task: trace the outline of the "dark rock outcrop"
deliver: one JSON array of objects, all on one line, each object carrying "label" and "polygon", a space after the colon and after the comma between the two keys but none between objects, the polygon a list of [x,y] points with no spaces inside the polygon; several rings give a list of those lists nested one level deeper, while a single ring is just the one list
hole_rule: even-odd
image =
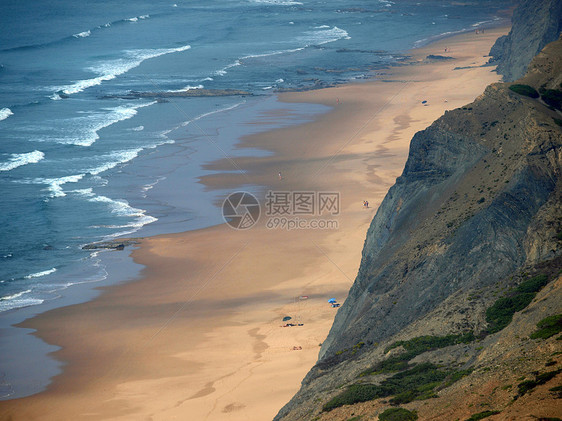
[{"label": "dark rock outcrop", "polygon": [[505,81],[513,81],[522,77],[526,73],[527,67],[535,55],[547,44],[558,39],[562,30],[562,0],[520,0],[519,6],[515,9],[512,19],[512,28],[509,34],[498,39],[490,51],[491,58],[490,63],[497,64],[497,72],[503,76]]},{"label": "dark rock outcrop", "polygon": [[[409,156],[403,173],[387,194],[368,230],[358,275],[321,349],[319,360],[303,381],[301,391],[278,413],[277,420],[304,420],[319,416],[323,404],[342,390],[342,386],[361,382],[360,374],[385,357],[385,348],[390,342],[425,335],[449,335],[471,331],[478,337],[486,336],[486,311],[499,291],[511,288],[540,266],[549,268],[551,278],[557,276],[560,264],[562,223],[562,128],[555,122],[561,116],[539,98],[533,99],[511,91],[508,84],[492,84],[474,103],[446,114],[412,139]],[[539,89],[559,89],[562,78],[562,40],[549,44],[532,62],[527,77],[518,82]],[[466,345],[440,357],[468,367],[476,361],[482,348]],[[561,289],[551,289],[551,294],[542,300],[559,304]],[[547,311],[561,311],[560,304],[556,309],[538,305],[532,320]],[[490,336],[489,347],[497,346],[498,334]],[[510,345],[517,350],[519,341]]]},{"label": "dark rock outcrop", "polygon": [[449,56],[435,55],[431,54],[427,56],[426,55],[426,60],[438,61],[453,60],[454,60],[454,58]]},{"label": "dark rock outcrop", "polygon": [[121,240],[117,239],[112,241],[93,243],[85,245],[81,248],[84,250],[100,250],[104,249],[122,251],[127,247],[133,245],[138,244],[138,240],[130,239]]}]

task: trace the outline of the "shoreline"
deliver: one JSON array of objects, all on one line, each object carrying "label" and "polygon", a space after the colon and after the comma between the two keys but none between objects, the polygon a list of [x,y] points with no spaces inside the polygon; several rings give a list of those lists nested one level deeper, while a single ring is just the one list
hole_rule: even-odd
[{"label": "shoreline", "polygon": [[[142,279],[107,288],[101,296],[87,303],[57,309],[22,323],[26,327],[33,327],[46,342],[60,344],[63,348],[54,355],[69,364],[45,391],[27,398],[3,401],[0,414],[32,415],[50,408],[54,420],[58,412],[99,419],[138,419],[139,414],[150,414],[162,420],[188,414],[196,419],[247,419],[249,412],[257,419],[270,419],[296,391],[302,378],[317,359],[318,345],[327,333],[335,312],[325,301],[333,296],[342,302],[358,268],[364,236],[374,211],[404,166],[411,136],[440,116],[445,109],[455,108],[473,100],[497,75],[490,73],[491,67],[451,70],[459,64],[486,61],[482,54],[506,28],[486,30],[481,36],[466,33],[411,51],[415,59],[442,51],[446,42],[456,60],[423,64],[399,67],[389,69],[386,79],[338,86],[321,90],[279,94],[280,101],[324,104],[335,108],[308,123],[245,137],[236,148],[258,148],[275,153],[264,157],[235,158],[236,163],[250,174],[257,184],[273,189],[341,191],[341,212],[338,231],[281,232],[259,225],[247,231],[234,232],[224,225],[184,233],[151,237],[142,241],[141,247],[132,253],[135,262],[145,265]],[[243,187],[242,175],[224,173],[201,178],[207,189]],[[284,314],[305,321],[303,327],[279,328]],[[218,171],[231,171],[230,162],[219,161],[206,167]],[[370,209],[362,209],[361,200],[369,199]],[[276,172],[281,171],[285,178],[278,181]],[[308,294],[308,300],[294,300]]]}]

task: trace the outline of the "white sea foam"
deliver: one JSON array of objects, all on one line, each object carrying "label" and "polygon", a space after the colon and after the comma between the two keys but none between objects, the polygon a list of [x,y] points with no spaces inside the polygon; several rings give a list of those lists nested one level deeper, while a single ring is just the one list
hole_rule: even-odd
[{"label": "white sea foam", "polygon": [[88,70],[98,75],[97,77],[77,81],[71,84],[52,88],[57,92],[61,91],[67,95],[75,94],[93,86],[99,85],[105,81],[113,80],[118,76],[125,73],[134,68],[139,66],[143,61],[168,54],[185,51],[191,48],[189,44],[181,47],[164,49],[146,49],[128,50],[124,51],[124,57],[116,59],[104,61],[88,68]]},{"label": "white sea foam", "polygon": [[180,128],[185,127],[190,124],[208,116],[218,113],[228,111],[236,108],[246,103],[246,100],[241,101],[241,102],[202,114],[197,116],[190,120],[185,121],[178,125],[169,129],[162,131],[158,136],[163,140],[157,144],[156,144],[151,147],[156,147],[165,144],[172,144],[176,142],[169,138],[168,134]]},{"label": "white sea foam", "polygon": [[234,62],[228,65],[221,69],[214,72],[214,75],[219,76],[223,76],[227,74],[228,69],[242,65],[242,62],[245,60],[260,58],[278,55],[283,54],[291,53],[303,50],[307,47],[301,47],[292,49],[272,51],[258,54],[252,54],[241,57]]},{"label": "white sea foam", "polygon": [[205,87],[202,85],[190,86],[192,85],[188,85],[184,87],[184,88],[176,90],[170,90],[167,92],[186,92],[191,90],[202,89]]},{"label": "white sea foam", "polygon": [[0,297],[0,312],[22,307],[41,304],[44,300],[39,298],[31,297],[24,297],[32,292],[31,288],[23,291],[13,294]]},{"label": "white sea foam", "polygon": [[125,225],[116,225],[108,226],[108,228],[113,228],[117,229],[126,228],[135,228],[132,230],[113,234],[111,237],[114,237],[129,234],[136,231],[139,228],[145,225],[149,224],[158,220],[157,218],[145,214],[145,210],[135,208],[129,205],[126,200],[112,199],[102,195],[98,195],[87,199],[91,202],[105,203],[109,208],[111,213],[123,217],[133,217],[137,220]]},{"label": "white sea foam", "polygon": [[152,189],[161,181],[166,179],[167,178],[163,176],[159,176],[156,181],[147,184],[142,187],[142,197],[145,198],[147,197],[147,192]]},{"label": "white sea foam", "polygon": [[75,183],[81,180],[86,174],[76,174],[78,175],[73,175],[56,178],[37,178],[31,181],[19,181],[25,183],[43,184],[47,185],[47,190],[51,192],[50,197],[62,197],[66,196],[66,195],[62,188],[63,185],[69,183]]},{"label": "white sea foam", "polygon": [[297,48],[284,50],[280,50],[263,53],[257,54],[253,54],[245,56],[240,58],[238,62],[249,59],[267,57],[272,56],[289,53],[300,51],[304,49],[304,47],[301,47]]},{"label": "white sea foam", "polygon": [[343,29],[341,29],[336,26],[332,28],[327,29],[321,29],[313,31],[307,31],[301,36],[297,39],[302,42],[307,46],[314,45],[321,45],[332,42],[342,39],[350,39],[348,33]]},{"label": "white sea foam", "polygon": [[215,71],[214,75],[218,76],[222,76],[226,75],[228,69],[235,67],[242,65],[241,64],[240,60],[236,60],[236,61],[230,64],[219,70]]},{"label": "white sea foam", "polygon": [[5,300],[10,300],[15,299],[21,297],[21,296],[31,292],[31,289],[29,289],[11,295],[7,295],[2,297],[0,297],[0,300],[4,301]]},{"label": "white sea foam", "polygon": [[143,15],[127,19],[125,19],[131,22],[138,22],[138,20],[142,20],[146,19],[150,17],[150,15],[146,14],[148,15]]},{"label": "white sea foam", "polygon": [[91,31],[89,30],[88,30],[73,35],[73,37],[78,38],[83,38],[87,37],[91,35]]},{"label": "white sea foam", "polygon": [[16,154],[12,154],[8,162],[0,163],[0,171],[8,171],[21,166],[29,164],[36,163],[44,159],[44,152],[36,150],[28,153]]},{"label": "white sea foam", "polygon": [[39,278],[40,277],[46,276],[53,273],[57,271],[57,269],[55,268],[51,268],[51,269],[35,273],[25,276],[25,279]]},{"label": "white sea foam", "polygon": [[90,112],[83,116],[75,117],[69,120],[71,123],[65,133],[66,137],[53,137],[47,138],[44,140],[51,140],[61,144],[69,144],[86,147],[90,146],[99,139],[98,131],[109,126],[121,121],[129,119],[135,116],[140,108],[146,107],[155,104],[156,100],[151,102],[134,105],[124,105],[112,108],[105,109],[102,111]]},{"label": "white sea foam", "polygon": [[477,22],[471,25],[473,27],[478,27],[484,24],[489,23],[494,21],[492,20],[485,20],[487,21],[483,21]]},{"label": "white sea foam", "polygon": [[[208,116],[218,113],[232,110],[246,103],[246,101],[241,101],[241,102],[228,106],[202,114],[197,116],[191,120],[184,122],[180,125],[180,127],[184,127],[190,124]],[[166,132],[165,131],[166,134],[173,130],[173,129]]]},{"label": "white sea foam", "polygon": [[475,25],[479,26],[481,24],[479,23],[475,24],[468,28],[464,28],[459,30],[454,31],[450,31],[444,32],[440,34],[426,38],[415,41],[413,45],[415,47],[413,48],[418,48],[428,43],[438,39],[467,32],[472,31]]},{"label": "white sea foam", "polygon": [[144,149],[141,148],[134,149],[126,150],[114,152],[106,157],[108,161],[101,165],[97,167],[88,170],[89,174],[96,175],[113,168],[120,164],[127,162],[137,157],[139,153]]},{"label": "white sea foam", "polygon": [[303,3],[301,2],[289,0],[250,0],[251,3],[259,4],[278,5],[288,6],[289,5],[302,5]]},{"label": "white sea foam", "polygon": [[[270,85],[263,87],[262,90],[270,90],[274,88],[274,86]],[[284,82],[284,79],[280,78],[275,81],[276,84],[279,84]]]},{"label": "white sea foam", "polygon": [[79,195],[79,196],[86,197],[86,198],[95,196],[95,195],[92,188],[88,188],[84,189],[79,189],[68,191],[71,193],[75,193]]},{"label": "white sea foam", "polygon": [[0,121],[3,120],[7,119],[9,116],[13,115],[13,112],[8,108],[3,108],[1,109],[0,110]]},{"label": "white sea foam", "polygon": [[143,131],[144,130],[144,126],[142,125],[135,127],[129,129],[129,130],[137,132],[139,131]]}]

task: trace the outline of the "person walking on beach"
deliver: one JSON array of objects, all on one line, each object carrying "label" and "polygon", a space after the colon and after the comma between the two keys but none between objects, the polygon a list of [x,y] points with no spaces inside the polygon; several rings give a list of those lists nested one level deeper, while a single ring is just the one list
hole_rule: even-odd
[{"label": "person walking on beach", "polygon": [[280,173],[279,171],[278,176],[279,180],[282,180],[283,179],[281,171]]}]

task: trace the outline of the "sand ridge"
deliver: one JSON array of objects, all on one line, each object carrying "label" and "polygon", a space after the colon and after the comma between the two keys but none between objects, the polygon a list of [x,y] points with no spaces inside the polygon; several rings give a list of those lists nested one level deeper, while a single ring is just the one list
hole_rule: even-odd
[{"label": "sand ridge", "polygon": [[[228,159],[207,165],[217,173],[200,180],[210,188],[240,189],[248,180],[267,189],[289,191],[338,191],[341,199],[337,229],[293,230],[267,229],[267,217],[247,231],[235,231],[225,225],[184,233],[146,238],[132,256],[146,267],[140,280],[106,289],[102,296],[88,303],[53,310],[24,323],[48,342],[63,347],[53,356],[67,363],[64,371],[44,393],[0,404],[0,419],[91,420],[266,420],[271,419],[299,388],[300,382],[316,360],[320,344],[327,335],[337,309],[326,303],[332,296],[342,303],[357,273],[366,231],[379,203],[403,170],[411,137],[447,111],[470,102],[489,84],[500,80],[490,67],[481,67],[496,37],[509,32],[507,27],[478,34],[470,33],[442,40],[411,53],[417,64],[392,68],[376,76],[378,80],[301,93],[280,94],[283,102],[308,102],[329,105],[334,109],[305,124],[244,137],[239,148],[260,148],[274,152],[268,157],[235,158],[235,162],[247,175],[232,174],[232,164]],[[455,60],[424,62],[427,54],[451,55]],[[304,326],[282,327],[284,315]],[[362,201],[369,200],[370,208],[364,209]]]}]

